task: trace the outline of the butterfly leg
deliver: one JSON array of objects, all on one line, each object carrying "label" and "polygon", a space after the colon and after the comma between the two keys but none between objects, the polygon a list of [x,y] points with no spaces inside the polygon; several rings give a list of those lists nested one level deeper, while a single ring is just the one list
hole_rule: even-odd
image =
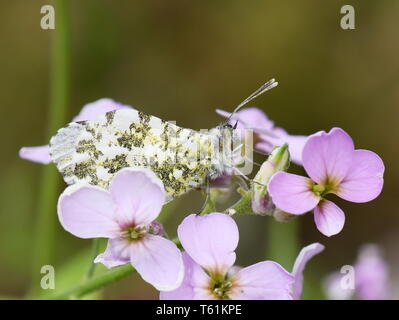
[{"label": "butterfly leg", "polygon": [[211,197],[210,180],[208,176],[205,182],[205,200],[201,209],[199,215],[203,215],[210,212],[215,211],[215,206]]}]

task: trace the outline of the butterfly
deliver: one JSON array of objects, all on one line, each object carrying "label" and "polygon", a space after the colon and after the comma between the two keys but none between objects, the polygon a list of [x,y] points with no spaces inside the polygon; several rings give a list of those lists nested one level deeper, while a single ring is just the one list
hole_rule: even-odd
[{"label": "butterfly", "polygon": [[[203,187],[210,180],[215,179],[224,174],[231,175],[244,175],[241,169],[248,166],[249,153],[252,149],[248,147],[249,143],[243,142],[242,137],[235,127],[229,124],[229,120],[213,129],[197,131],[180,127],[175,124],[133,109],[122,109],[106,113],[94,120],[73,122],[62,128],[50,139],[50,153],[51,159],[61,173],[67,184],[86,183],[106,188],[116,173],[124,167],[150,168],[158,177],[163,182],[167,196],[167,202],[191,190]],[[263,85],[235,108],[232,115],[248,102],[266,91],[276,86],[277,82],[272,79]]]}]

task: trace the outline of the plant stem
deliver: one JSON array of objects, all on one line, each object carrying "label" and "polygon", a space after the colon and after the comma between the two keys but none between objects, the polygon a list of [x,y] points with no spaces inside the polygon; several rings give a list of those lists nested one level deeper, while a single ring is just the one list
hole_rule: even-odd
[{"label": "plant stem", "polygon": [[[113,268],[97,276],[92,277],[87,279],[82,283],[66,290],[63,292],[50,295],[44,295],[40,297],[40,299],[51,300],[55,300],[59,299],[63,300],[68,299],[76,299],[81,298],[88,294],[98,290],[129,275],[137,271],[135,270],[130,263],[123,266]],[[182,250],[181,244],[177,237],[171,240]]]},{"label": "plant stem", "polygon": [[[45,32],[52,32],[51,75],[50,109],[49,110],[47,136],[53,135],[57,129],[61,127],[66,123],[69,87],[69,25],[68,0],[57,0],[54,2],[56,25],[55,30]],[[54,166],[45,166],[43,169],[39,194],[38,209],[35,223],[32,256],[32,278],[31,291],[36,292],[40,291],[40,270],[43,265],[54,264],[54,248],[57,222],[56,207],[60,177]]]},{"label": "plant stem", "polygon": [[279,263],[288,270],[292,270],[295,259],[299,252],[298,235],[298,221],[295,219],[291,221],[287,222],[279,222],[272,219],[268,219],[267,248],[267,259],[275,261]]},{"label": "plant stem", "polygon": [[101,240],[100,238],[96,238],[91,241],[93,241],[92,246],[92,250],[91,259],[87,274],[87,276],[86,274],[87,279],[93,278],[92,277],[95,271],[97,265],[94,261],[98,254],[100,246]]},{"label": "plant stem", "polygon": [[206,202],[203,209],[202,210],[199,214],[199,215],[203,215],[207,214],[211,212],[215,212],[216,210],[215,204],[214,203],[211,197],[212,196],[208,196],[206,200]]},{"label": "plant stem", "polygon": [[251,206],[251,192],[249,191],[240,191],[241,196],[242,195],[241,199],[237,201],[234,205],[229,208],[225,210],[225,213],[230,215],[241,214],[253,214],[253,212]]},{"label": "plant stem", "polygon": [[137,271],[130,264],[126,264],[126,265],[114,268],[99,275],[85,281],[81,284],[75,286],[61,293],[55,294],[53,295],[43,296],[42,299],[51,300],[55,300],[78,299],[92,292],[96,291],[109,284],[119,280]]}]

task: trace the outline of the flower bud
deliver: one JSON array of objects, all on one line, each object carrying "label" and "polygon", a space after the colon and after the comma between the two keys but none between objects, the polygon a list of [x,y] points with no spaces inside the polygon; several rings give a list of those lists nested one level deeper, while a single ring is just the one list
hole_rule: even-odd
[{"label": "flower bud", "polygon": [[165,232],[162,224],[156,221],[153,221],[148,227],[148,232],[154,235],[163,236],[165,236]]},{"label": "flower bud", "polygon": [[287,170],[290,162],[290,157],[287,144],[282,145],[284,146],[277,147],[274,149],[266,161],[262,165],[255,177],[252,184],[252,209],[254,213],[261,215],[272,215],[276,208],[272,201],[272,200],[268,193],[267,186],[268,182],[275,173],[279,171],[283,171]]}]

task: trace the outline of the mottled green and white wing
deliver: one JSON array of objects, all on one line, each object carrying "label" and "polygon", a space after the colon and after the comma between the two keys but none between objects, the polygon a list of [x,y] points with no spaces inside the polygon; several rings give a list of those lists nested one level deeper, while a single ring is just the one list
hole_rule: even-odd
[{"label": "mottled green and white wing", "polygon": [[[153,116],[150,116],[136,110],[118,110],[107,113],[95,120],[71,123],[60,130],[50,141],[50,155],[67,184],[73,184],[79,182],[84,182],[106,188],[116,172],[125,167],[150,168],[163,181],[169,200],[186,192],[191,189],[203,186],[207,178],[212,172],[209,160],[212,156],[213,149],[212,140],[209,134],[202,134],[193,130],[182,128]],[[206,154],[205,159],[202,154]]]}]

